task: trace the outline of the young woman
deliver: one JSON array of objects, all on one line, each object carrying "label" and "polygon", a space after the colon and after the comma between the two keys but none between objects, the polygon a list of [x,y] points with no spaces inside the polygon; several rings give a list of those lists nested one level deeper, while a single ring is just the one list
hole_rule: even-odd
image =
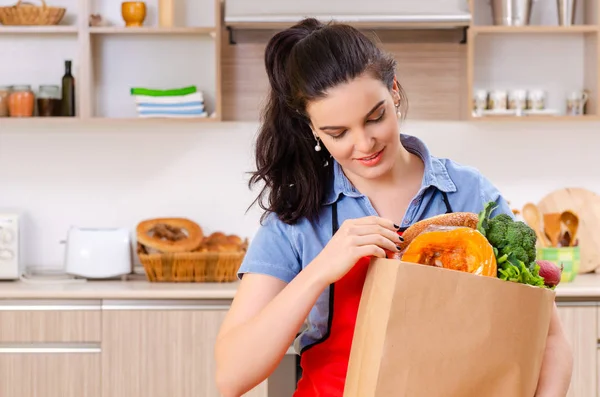
[{"label": "young woman", "polygon": [[[499,203],[496,212],[512,213],[505,200],[494,186],[475,169],[433,156],[419,139],[399,133],[398,115],[404,115],[406,108],[405,95],[395,76],[396,62],[355,29],[343,24],[324,25],[313,19],[308,19],[275,35],[268,44],[264,58],[271,88],[256,148],[257,170],[250,183],[265,182],[259,200],[268,193],[267,205],[260,201],[265,212],[260,229],[253,239],[240,270],[241,284],[216,342],[217,384],[224,397],[239,397],[264,380],[275,370],[292,342],[300,355],[303,372],[295,397],[342,396],[358,305],[370,256],[385,257],[387,251],[395,251],[400,241],[399,230],[425,218],[452,211],[480,212],[487,201]],[[569,385],[571,370],[570,351],[555,311],[552,322],[537,396],[565,396]]]}]

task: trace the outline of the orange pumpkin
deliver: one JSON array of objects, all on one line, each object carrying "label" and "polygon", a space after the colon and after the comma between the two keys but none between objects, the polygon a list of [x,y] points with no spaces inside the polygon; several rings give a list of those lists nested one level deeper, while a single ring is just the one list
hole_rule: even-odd
[{"label": "orange pumpkin", "polygon": [[402,261],[422,264],[467,272],[479,275],[497,277],[497,264],[493,249],[485,236],[475,229],[467,227],[457,227],[455,228],[446,228],[438,230],[426,231],[418,235],[410,244],[402,255]]}]

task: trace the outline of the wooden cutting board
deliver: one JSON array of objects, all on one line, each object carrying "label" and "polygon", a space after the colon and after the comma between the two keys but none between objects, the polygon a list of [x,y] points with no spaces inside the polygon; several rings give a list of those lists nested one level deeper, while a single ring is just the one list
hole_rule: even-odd
[{"label": "wooden cutting board", "polygon": [[567,210],[573,211],[579,218],[579,227],[577,233],[577,239],[579,240],[580,254],[580,268],[579,273],[586,273],[594,271],[600,267],[600,196],[592,191],[581,188],[565,188],[554,191],[543,197],[538,206],[542,213],[561,212]]}]

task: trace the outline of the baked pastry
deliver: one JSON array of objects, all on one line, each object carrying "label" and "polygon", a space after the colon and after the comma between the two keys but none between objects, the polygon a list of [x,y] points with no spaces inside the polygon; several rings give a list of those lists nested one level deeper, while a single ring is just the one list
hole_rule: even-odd
[{"label": "baked pastry", "polygon": [[402,235],[405,240],[398,245],[403,251],[412,241],[412,240],[430,226],[464,226],[472,229],[476,229],[478,221],[478,214],[470,212],[454,212],[456,213],[443,214],[431,217],[417,222],[406,229]]},{"label": "baked pastry", "polygon": [[185,218],[157,218],[141,221],[136,228],[137,241],[145,247],[147,251],[156,251],[165,253],[184,252],[190,252],[196,249],[201,243],[204,237],[202,228],[197,223]]}]

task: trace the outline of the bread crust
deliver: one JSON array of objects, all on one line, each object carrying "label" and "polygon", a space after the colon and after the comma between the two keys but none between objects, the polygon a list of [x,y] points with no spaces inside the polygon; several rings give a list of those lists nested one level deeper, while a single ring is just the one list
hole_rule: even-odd
[{"label": "bread crust", "polygon": [[[183,252],[188,252],[193,250],[200,245],[204,237],[202,228],[197,223],[185,218],[155,218],[142,221],[137,225],[136,232],[137,241],[147,247],[164,253]],[[181,229],[188,233],[173,239],[163,238],[160,234],[156,233],[157,229],[166,228],[171,229]]]},{"label": "bread crust", "polygon": [[427,227],[435,225],[436,226],[461,226],[476,229],[478,221],[478,214],[470,212],[457,212],[438,215],[419,221],[407,228],[402,235],[405,240],[399,244],[402,251],[406,248],[414,238],[424,231]]}]

